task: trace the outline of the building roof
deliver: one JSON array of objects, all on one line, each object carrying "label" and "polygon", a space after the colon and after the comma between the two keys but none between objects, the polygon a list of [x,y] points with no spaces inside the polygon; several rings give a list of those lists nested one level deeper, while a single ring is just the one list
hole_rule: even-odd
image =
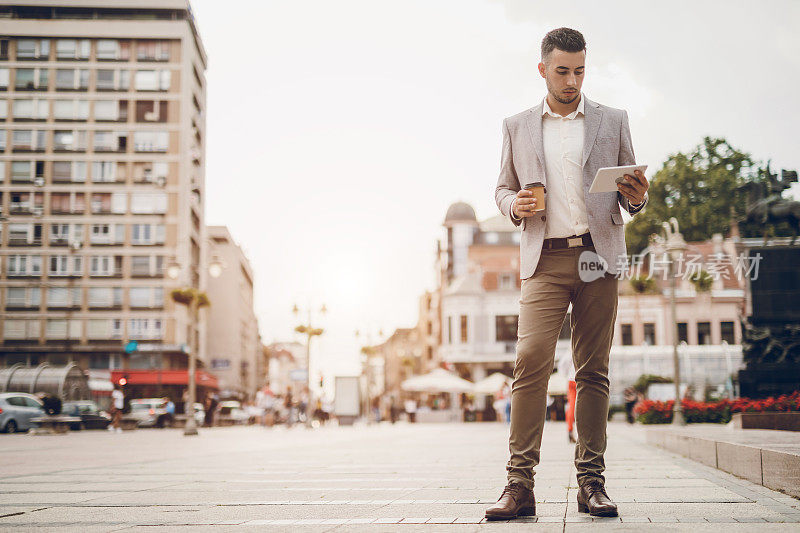
[{"label": "building roof", "polygon": [[448,223],[459,222],[477,222],[477,218],[474,209],[468,204],[464,202],[456,202],[449,207],[446,214],[444,225],[448,225]]},{"label": "building roof", "polygon": [[449,296],[459,294],[479,294],[484,292],[482,284],[482,273],[477,269],[470,272],[455,277],[445,290],[444,295]]},{"label": "building roof", "polygon": [[489,218],[479,223],[480,230],[484,232],[499,232],[518,231],[518,227],[513,224],[509,218],[501,214]]}]

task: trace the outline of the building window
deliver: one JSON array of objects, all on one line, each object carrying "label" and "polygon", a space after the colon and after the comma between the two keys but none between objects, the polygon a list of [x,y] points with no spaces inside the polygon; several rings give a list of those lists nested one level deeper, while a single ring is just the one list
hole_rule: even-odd
[{"label": "building window", "polygon": [[83,214],[85,210],[85,196],[81,193],[51,193],[50,200],[51,200],[50,209],[51,214]]},{"label": "building window", "polygon": [[162,308],[164,303],[163,288],[161,287],[132,287],[129,294],[130,300],[129,300],[131,308]]},{"label": "building window", "polygon": [[644,343],[648,345],[652,346],[656,344],[656,340],[655,325],[654,323],[644,323]]},{"label": "building window", "polygon": [[54,116],[55,120],[66,121],[87,121],[89,114],[89,104],[87,100],[54,100]]},{"label": "building window", "polygon": [[45,338],[56,340],[63,339],[79,339],[81,335],[81,322],[77,320],[55,319],[50,319],[46,320]]},{"label": "building window", "polygon": [[452,317],[448,315],[447,320],[447,340],[448,344],[452,344],[453,343],[452,330]]},{"label": "building window", "polygon": [[166,193],[132,193],[131,198],[131,212],[135,214],[164,214],[167,210],[167,197]]},{"label": "building window", "polygon": [[65,152],[69,151],[74,152],[82,152],[86,150],[87,131],[55,130],[53,136],[53,147],[54,151],[60,151]]},{"label": "building window", "polygon": [[628,346],[633,345],[632,328],[632,324],[621,324],[622,345]]},{"label": "building window", "polygon": [[47,292],[47,304],[48,308],[62,308],[81,307],[81,293],[79,288],[71,287],[48,287]]},{"label": "building window", "polygon": [[78,276],[82,275],[82,256],[58,255],[51,255],[49,259],[49,276]]},{"label": "building window", "polygon": [[43,152],[46,147],[46,130],[14,130],[12,136],[12,149],[15,151],[30,151]]},{"label": "building window", "polygon": [[50,48],[50,41],[47,39],[21,39],[17,41],[17,49],[16,60],[46,60],[49,58]]},{"label": "building window", "polygon": [[89,74],[89,70],[85,69],[56,69],[56,90],[80,90],[84,91],[88,89]]},{"label": "building window", "polygon": [[461,343],[468,343],[468,319],[467,315],[460,315],[460,339]]},{"label": "building window", "polygon": [[[91,340],[97,340],[118,339],[122,337],[122,321],[119,319],[91,319],[87,321],[87,337]],[[98,360],[94,361],[90,358],[90,368],[109,368],[113,369],[122,367],[119,354],[104,355],[94,354],[90,357],[98,356]],[[105,366],[93,366],[105,364]]]},{"label": "building window", "polygon": [[498,285],[500,290],[514,289],[515,287],[513,275],[508,273],[500,273],[499,278]]},{"label": "building window", "polygon": [[77,39],[58,39],[56,42],[56,57],[60,60],[85,60],[89,58],[90,52],[90,41],[87,39],[75,40]]},{"label": "building window", "polygon": [[165,239],[165,226],[162,224],[133,224],[131,227],[131,244],[136,245],[144,245],[163,244]]},{"label": "building window", "polygon": [[105,131],[94,131],[94,152],[125,152],[127,149],[127,133],[123,132]]},{"label": "building window", "polygon": [[138,152],[166,152],[168,148],[169,138],[168,132],[164,131],[138,131],[134,133],[134,150]]},{"label": "building window", "polygon": [[496,323],[496,342],[513,342],[517,340],[518,328],[518,315],[501,315],[495,317]]},{"label": "building window", "polygon": [[697,322],[698,344],[701,345],[706,345],[711,344],[711,335],[710,322]]},{"label": "building window", "polygon": [[[46,91],[48,88],[49,74],[49,70],[45,68],[16,68],[15,85],[15,89],[20,91],[31,90],[37,90]],[[8,86],[7,72],[4,77],[6,78],[5,88]]]},{"label": "building window", "polygon": [[678,338],[678,342],[686,342],[688,345],[688,323],[684,322],[677,323]]},{"label": "building window", "polygon": [[8,241],[9,245],[41,245],[42,229],[41,224],[13,223],[8,224],[8,232],[9,236]]},{"label": "building window", "polygon": [[130,79],[130,70],[125,70],[100,69],[96,71],[96,91],[126,91],[129,89]]},{"label": "building window", "polygon": [[124,232],[125,228],[123,224],[92,224],[90,230],[90,243],[93,245],[105,245],[118,244],[124,242]]},{"label": "building window", "polygon": [[163,186],[167,182],[168,168],[168,163],[162,162],[138,162],[134,164],[133,173],[134,181],[137,183],[155,183]]},{"label": "building window", "polygon": [[734,323],[733,321],[720,321],[721,341],[725,341],[729,344],[735,344]]},{"label": "building window", "polygon": [[158,41],[152,40],[150,41],[139,41],[137,44],[137,61],[169,61],[170,57],[170,41]]},{"label": "building window", "polygon": [[74,182],[81,183],[86,182],[86,162],[78,161],[55,161],[53,164],[53,182],[60,183]]},{"label": "building window", "polygon": [[157,339],[162,337],[162,323],[161,319],[146,319],[138,318],[136,319],[130,319],[128,323],[128,336],[132,339]]},{"label": "building window", "polygon": [[138,91],[169,91],[171,83],[171,71],[167,70],[141,70],[135,72],[134,81],[134,88]]},{"label": "building window", "polygon": [[89,307],[96,308],[105,308],[122,307],[122,287],[90,287],[88,293],[88,301]]},{"label": "building window", "polygon": [[47,119],[49,112],[47,100],[19,99],[13,101],[12,113],[15,121],[43,121]]},{"label": "building window", "polygon": [[90,275],[102,277],[117,276],[121,274],[122,268],[122,256],[92,256],[90,262]]},{"label": "building window", "polygon": [[92,183],[112,183],[117,181],[117,163],[114,161],[96,161],[92,163]]},{"label": "building window", "polygon": [[59,223],[50,225],[50,245],[66,245],[71,242],[82,243],[83,239],[83,224],[77,224]]},{"label": "building window", "polygon": [[127,121],[128,104],[128,100],[104,100],[102,101],[95,101],[94,117],[96,121],[110,121],[123,122]]},{"label": "building window", "polygon": [[41,293],[39,287],[8,287],[6,290],[6,300],[5,304],[7,309],[12,308],[36,308],[40,306],[41,300]]},{"label": "building window", "polygon": [[113,39],[101,39],[97,41],[96,57],[98,61],[126,61],[130,59],[130,41],[121,41]]},{"label": "building window", "polygon": [[[11,339],[19,340],[26,339],[37,339],[40,335],[40,321],[32,319],[26,320],[11,320],[7,319],[4,323],[4,339]],[[9,362],[7,358],[7,363]]]}]

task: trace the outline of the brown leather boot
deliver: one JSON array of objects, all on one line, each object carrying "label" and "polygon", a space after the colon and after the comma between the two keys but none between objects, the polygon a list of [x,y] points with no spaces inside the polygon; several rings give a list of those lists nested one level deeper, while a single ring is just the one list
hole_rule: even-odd
[{"label": "brown leather boot", "polygon": [[578,512],[588,512],[591,516],[610,517],[614,517],[618,516],[617,506],[609,498],[605,490],[603,482],[597,479],[591,479],[581,485],[577,494]]},{"label": "brown leather boot", "polygon": [[497,502],[491,507],[486,510],[485,514],[486,520],[493,520],[510,519],[520,516],[535,516],[535,497],[532,489],[528,489],[522,483],[512,481],[506,486]]}]

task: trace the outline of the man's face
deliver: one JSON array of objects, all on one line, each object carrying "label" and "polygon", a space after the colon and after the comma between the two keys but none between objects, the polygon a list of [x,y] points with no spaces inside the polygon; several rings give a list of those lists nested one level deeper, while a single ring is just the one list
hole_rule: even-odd
[{"label": "man's face", "polygon": [[544,63],[539,63],[538,67],[541,75],[546,81],[548,91],[556,101],[565,104],[569,104],[579,97],[584,75],[585,51],[575,52],[570,52],[554,49]]}]

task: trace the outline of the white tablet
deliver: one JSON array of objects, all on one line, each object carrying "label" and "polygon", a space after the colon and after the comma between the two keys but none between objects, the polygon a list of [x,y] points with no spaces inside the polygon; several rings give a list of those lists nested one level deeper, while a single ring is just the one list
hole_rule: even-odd
[{"label": "white tablet", "polygon": [[615,192],[619,190],[617,184],[624,181],[624,175],[629,174],[633,176],[635,170],[640,170],[643,174],[648,167],[647,165],[630,165],[628,166],[606,167],[598,169],[598,170],[589,190],[590,193]]}]

